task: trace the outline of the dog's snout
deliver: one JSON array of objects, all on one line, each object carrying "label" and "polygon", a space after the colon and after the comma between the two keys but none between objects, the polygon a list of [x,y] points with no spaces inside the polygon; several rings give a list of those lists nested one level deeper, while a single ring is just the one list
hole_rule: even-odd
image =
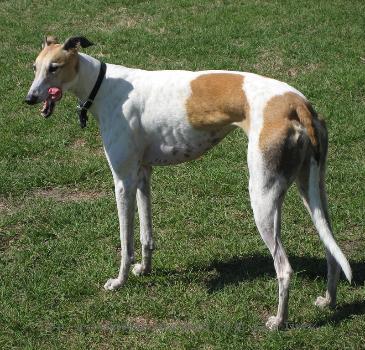
[{"label": "dog's snout", "polygon": [[28,94],[25,99],[25,102],[30,105],[33,105],[37,103],[38,101],[38,97],[36,95],[32,94]]}]

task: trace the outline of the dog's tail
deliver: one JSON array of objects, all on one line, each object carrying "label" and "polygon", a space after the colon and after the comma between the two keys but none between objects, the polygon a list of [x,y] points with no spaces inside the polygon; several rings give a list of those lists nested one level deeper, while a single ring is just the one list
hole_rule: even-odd
[{"label": "dog's tail", "polygon": [[327,206],[327,197],[325,189],[325,184],[324,180],[328,145],[328,138],[326,126],[324,121],[319,119],[316,114],[312,120],[313,126],[313,137],[315,134],[316,143],[312,145],[312,151],[307,162],[307,175],[305,180],[306,186],[306,196],[308,208],[311,214],[312,220],[319,234],[319,236],[326,248],[341,267],[347,279],[351,284],[352,275],[351,268],[348,261],[336,242],[333,236]]},{"label": "dog's tail", "polygon": [[[318,120],[318,115],[309,102],[303,103],[297,105],[295,111],[298,119],[305,129],[310,142],[314,158],[318,162],[320,162],[320,158],[326,157],[327,148],[324,153],[321,150],[321,146],[328,146],[324,145],[321,145],[319,132],[321,131],[317,123],[325,122],[319,119]],[[324,129],[326,132],[325,124]]]}]

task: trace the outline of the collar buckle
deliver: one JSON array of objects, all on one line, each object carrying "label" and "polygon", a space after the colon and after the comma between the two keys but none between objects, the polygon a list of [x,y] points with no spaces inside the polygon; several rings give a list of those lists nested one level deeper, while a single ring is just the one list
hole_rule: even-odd
[{"label": "collar buckle", "polygon": [[88,110],[91,106],[98,92],[106,73],[106,65],[104,62],[100,62],[100,68],[98,76],[94,86],[87,100],[82,103],[79,99],[79,102],[77,106],[77,111],[79,118],[81,128],[87,127],[86,126],[88,119],[87,112]]}]

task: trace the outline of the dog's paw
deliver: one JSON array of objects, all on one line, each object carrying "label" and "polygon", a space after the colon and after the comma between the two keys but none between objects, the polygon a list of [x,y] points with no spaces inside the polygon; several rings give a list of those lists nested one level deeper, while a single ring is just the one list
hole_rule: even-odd
[{"label": "dog's paw", "polygon": [[318,307],[324,309],[322,308],[328,307],[333,308],[335,307],[334,303],[330,302],[332,301],[326,297],[318,296],[314,304]]},{"label": "dog's paw", "polygon": [[149,274],[151,271],[151,269],[149,268],[144,267],[142,264],[138,263],[133,266],[132,273],[136,276],[141,276]]},{"label": "dog's paw", "polygon": [[109,279],[104,285],[104,289],[107,290],[115,290],[121,287],[122,285],[122,281],[120,279],[116,278],[117,279]]},{"label": "dog's paw", "polygon": [[269,316],[267,323],[266,321],[266,326],[268,329],[273,331],[278,330],[284,327],[284,323],[276,316],[271,316],[270,318]]}]

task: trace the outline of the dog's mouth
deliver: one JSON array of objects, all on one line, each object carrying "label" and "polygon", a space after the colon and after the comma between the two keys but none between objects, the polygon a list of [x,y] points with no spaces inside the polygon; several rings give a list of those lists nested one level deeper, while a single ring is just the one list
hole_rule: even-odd
[{"label": "dog's mouth", "polygon": [[46,118],[50,117],[52,114],[54,110],[57,101],[58,102],[62,97],[62,90],[56,87],[52,87],[48,89],[48,95],[45,101],[43,102],[43,106],[41,110],[41,115]]}]

